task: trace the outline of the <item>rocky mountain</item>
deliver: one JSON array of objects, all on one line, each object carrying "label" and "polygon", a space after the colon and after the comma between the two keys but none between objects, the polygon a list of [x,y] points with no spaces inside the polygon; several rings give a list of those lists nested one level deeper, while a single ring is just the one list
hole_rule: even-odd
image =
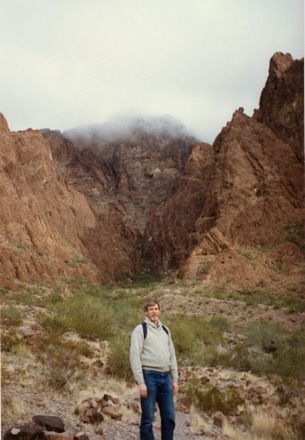
[{"label": "rocky mountain", "polygon": [[4,282],[49,279],[56,277],[84,277],[89,280],[105,282],[135,274],[140,269],[150,269],[162,274],[173,271],[183,277],[197,277],[206,285],[226,285],[236,288],[265,285],[275,289],[301,281],[304,261],[304,150],[304,113],[303,60],[293,60],[289,54],[276,53],[270,60],[269,75],[261,95],[259,108],[250,118],[239,108],[211,145],[198,141],[180,124],[168,117],[148,120],[135,119],[123,124],[114,123],[78,128],[62,133],[50,130],[10,132],[3,115],[1,119],[0,142],[1,213],[0,276]]}]

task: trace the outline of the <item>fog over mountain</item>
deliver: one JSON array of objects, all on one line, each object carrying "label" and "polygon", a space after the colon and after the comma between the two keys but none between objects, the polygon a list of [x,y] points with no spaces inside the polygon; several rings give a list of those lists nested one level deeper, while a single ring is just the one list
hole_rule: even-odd
[{"label": "fog over mountain", "polygon": [[170,115],[165,115],[158,117],[141,116],[135,114],[133,115],[118,115],[111,118],[106,123],[96,124],[92,124],[78,127],[62,132],[63,136],[71,140],[98,140],[99,145],[115,142],[119,142],[127,139],[131,140],[136,139],[144,135],[151,135],[164,137],[177,138],[190,137],[195,139],[192,133],[177,119]]}]

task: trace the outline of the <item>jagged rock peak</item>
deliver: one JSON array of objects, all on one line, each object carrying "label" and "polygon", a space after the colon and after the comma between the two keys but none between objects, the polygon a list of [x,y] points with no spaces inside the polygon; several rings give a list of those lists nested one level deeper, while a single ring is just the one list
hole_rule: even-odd
[{"label": "jagged rock peak", "polygon": [[269,67],[269,74],[264,88],[262,91],[259,104],[259,109],[255,111],[253,117],[270,128],[277,136],[293,150],[302,164],[304,159],[304,59],[298,60],[294,60],[290,54],[285,54],[278,52],[271,57]]},{"label": "jagged rock peak", "polygon": [[6,119],[2,113],[0,113],[0,130],[4,132],[9,132],[10,130]]},{"label": "jagged rock peak", "polygon": [[276,52],[272,57],[270,61],[269,70],[269,74],[271,75],[275,75],[279,77],[280,77],[287,71],[294,61],[293,57],[289,53],[285,54],[281,52]]}]

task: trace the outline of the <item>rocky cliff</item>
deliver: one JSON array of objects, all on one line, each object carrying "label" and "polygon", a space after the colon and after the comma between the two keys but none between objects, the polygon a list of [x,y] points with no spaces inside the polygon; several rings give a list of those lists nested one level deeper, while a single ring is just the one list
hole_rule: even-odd
[{"label": "rocky cliff", "polygon": [[182,277],[198,277],[206,285],[225,285],[236,288],[264,285],[284,286],[286,282],[301,282],[301,266],[304,262],[304,206],[303,157],[304,119],[303,60],[293,60],[291,56],[278,53],[271,58],[268,78],[261,95],[260,106],[250,118],[241,109],[235,111],[231,121],[224,127],[212,146],[195,139],[180,125],[172,119],[134,120],[123,126],[105,124],[71,130],[61,133],[53,130],[10,132],[5,119],[1,117],[0,146],[1,211],[0,274],[2,280],[36,280],[81,276],[93,281],[105,281],[134,274],[143,267],[162,273],[175,270]]},{"label": "rocky cliff", "polygon": [[[115,274],[122,276],[136,268],[136,259],[129,244],[119,235],[114,215],[104,215],[102,222],[97,212],[93,211],[85,196],[70,185],[60,166],[60,159],[64,163],[68,163],[73,167],[75,180],[81,181],[91,159],[89,154],[87,163],[81,163],[74,147],[67,142],[59,153],[54,146],[54,157],[51,151],[50,146],[39,131],[29,130],[21,132],[11,132],[3,116],[1,114],[0,145],[1,231],[0,274],[3,284],[11,284],[15,279],[24,282],[31,281],[50,280],[62,277],[74,278],[78,276],[93,280],[108,281]],[[97,184],[98,180],[93,168],[88,173]],[[53,140],[57,141],[58,134],[53,134]],[[102,179],[100,171],[98,176]]]}]

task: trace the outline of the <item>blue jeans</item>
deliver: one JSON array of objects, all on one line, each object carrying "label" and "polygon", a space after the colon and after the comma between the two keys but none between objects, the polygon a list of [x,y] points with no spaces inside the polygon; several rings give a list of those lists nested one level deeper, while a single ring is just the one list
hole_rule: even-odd
[{"label": "blue jeans", "polygon": [[154,440],[153,425],[156,402],[158,403],[161,419],[161,440],[173,440],[173,435],[175,427],[175,414],[172,390],[172,384],[169,373],[163,373],[152,370],[143,370],[144,379],[148,393],[146,398],[141,398],[141,405],[142,413],[140,427],[140,440]]}]

